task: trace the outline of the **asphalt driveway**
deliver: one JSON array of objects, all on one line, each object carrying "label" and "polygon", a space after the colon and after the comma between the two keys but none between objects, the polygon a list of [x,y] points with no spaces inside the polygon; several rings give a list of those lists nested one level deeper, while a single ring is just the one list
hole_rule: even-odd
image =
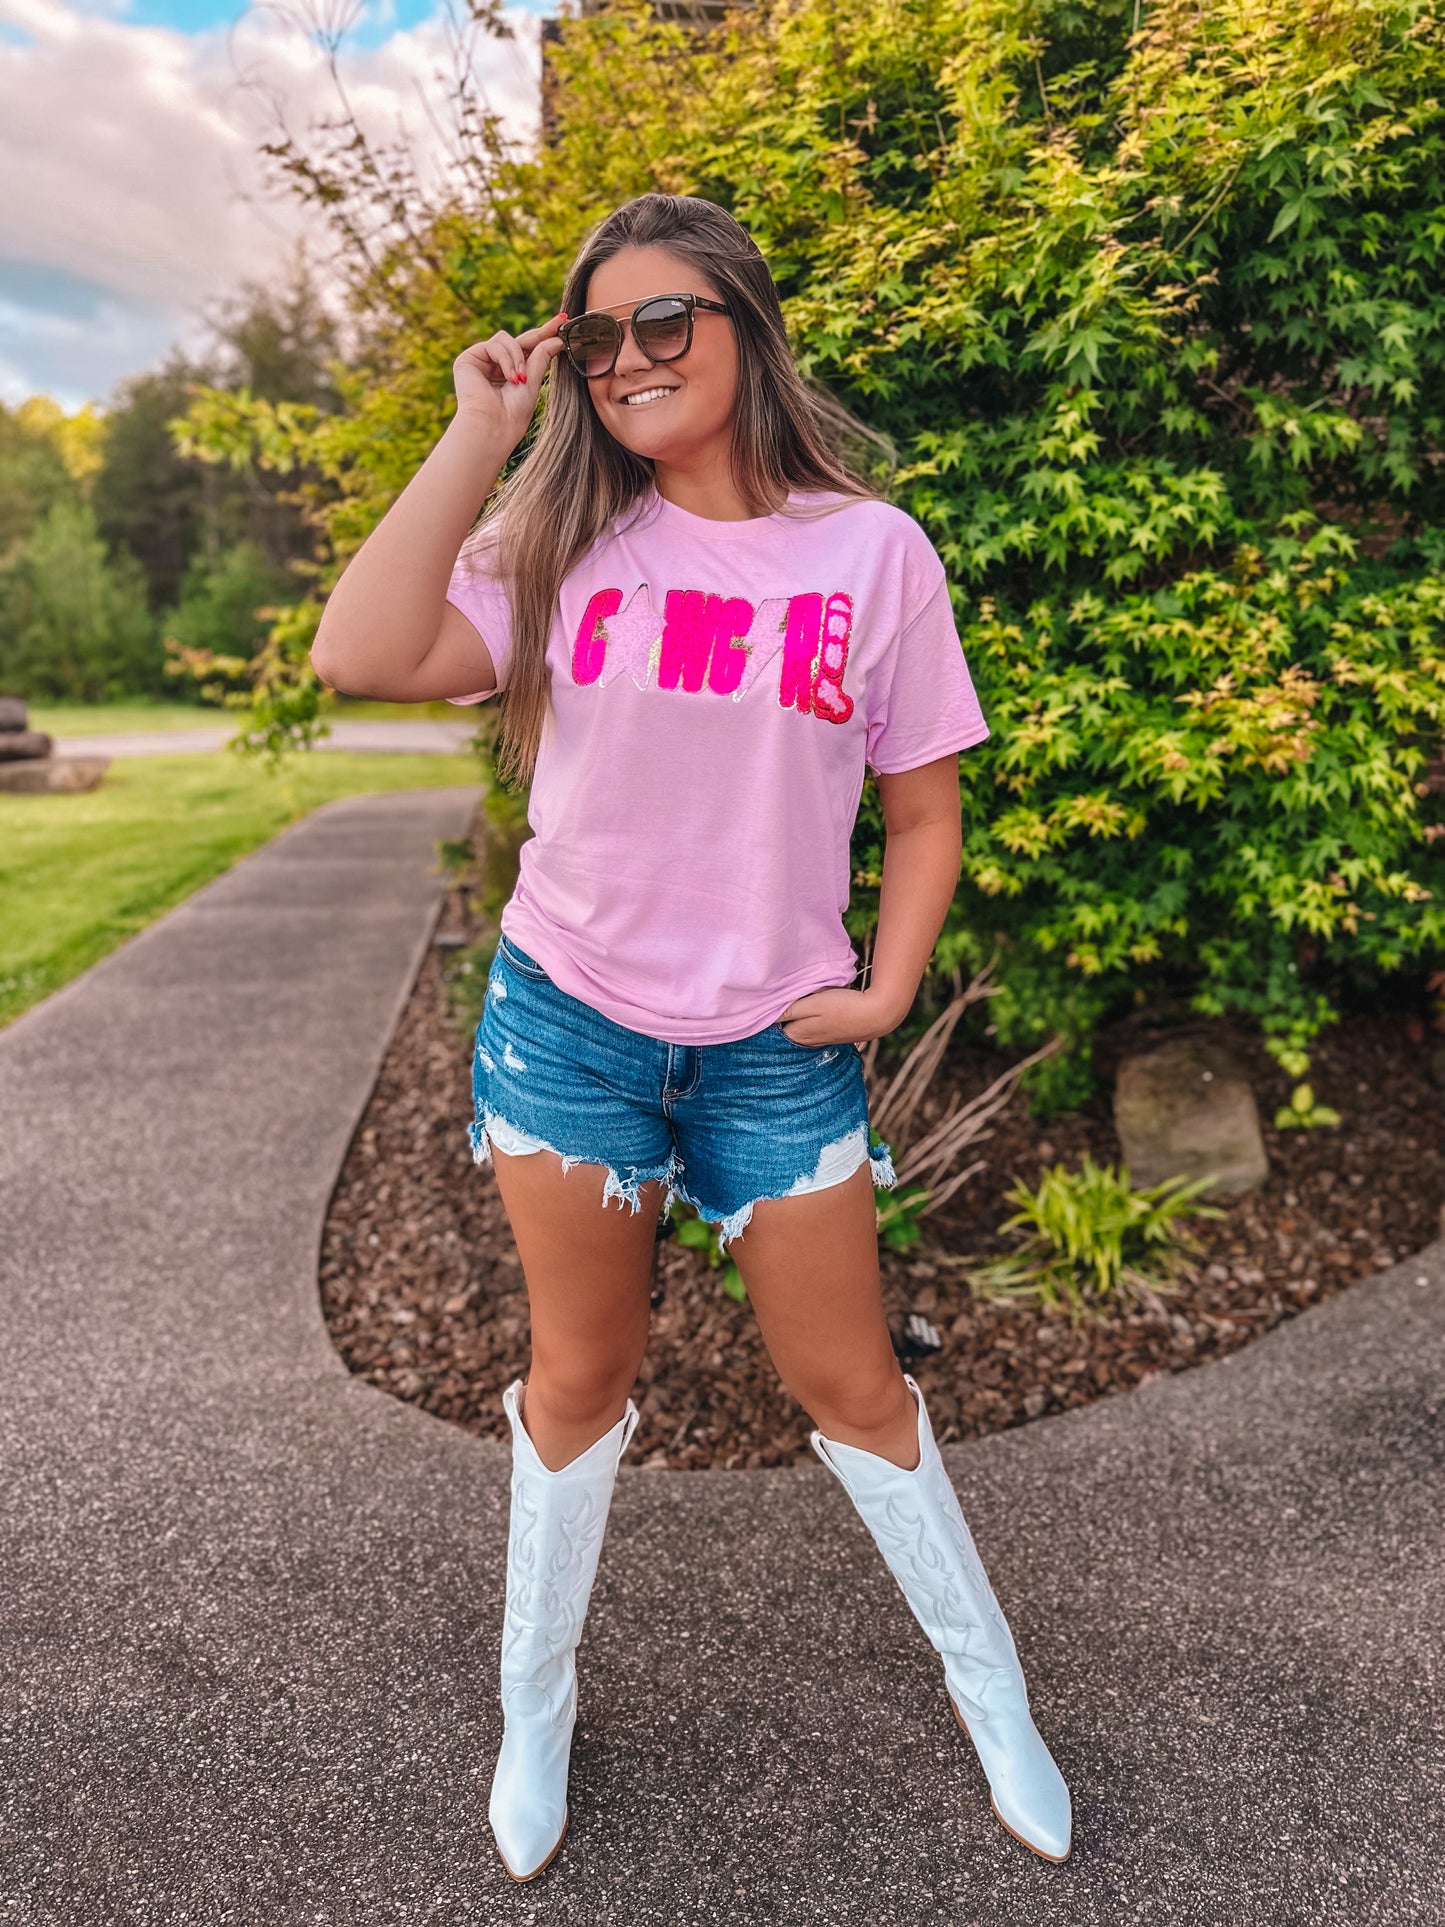
[{"label": "asphalt driveway", "polygon": [[485,1819],[501,1720],[496,1685],[506,1540],[507,1454],[353,1380],[329,1345],[315,1270],[327,1200],[440,909],[434,843],[464,834],[479,792],[466,788],[348,798],[295,825],[0,1034],[0,1922],[321,1925],[576,1923],[581,1927],[913,1927],[936,1922],[1083,1927],[1440,1927],[1445,1917],[1443,1651],[1445,1647],[1445,1246],[1298,1317],[1237,1355],[1083,1410],[943,1452],[1018,1640],[1038,1719],[1075,1793],[1076,1852],[1063,1868],[1039,1862],[999,1828],[934,1658],[841,1490],[819,1464],[772,1472],[666,1474],[623,1464],[583,1646],[569,1837],[546,1874],[519,1888],[502,1871]]}]

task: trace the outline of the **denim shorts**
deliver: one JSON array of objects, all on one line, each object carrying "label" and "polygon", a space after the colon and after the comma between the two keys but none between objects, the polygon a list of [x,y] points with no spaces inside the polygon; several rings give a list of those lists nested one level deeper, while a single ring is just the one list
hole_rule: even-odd
[{"label": "denim shorts", "polygon": [[487,1162],[493,1142],[506,1154],[551,1150],[561,1155],[563,1173],[579,1161],[607,1167],[602,1204],[615,1197],[639,1211],[639,1186],[653,1178],[667,1181],[662,1214],[680,1197],[718,1230],[719,1246],[743,1233],[757,1199],[798,1195],[839,1184],[868,1159],[875,1187],[897,1183],[887,1143],[872,1145],[860,1048],[853,1042],[806,1046],[790,1038],[779,1021],[742,1040],[702,1045],[672,1044],[624,1027],[562,990],[514,940],[501,936],[492,962],[473,1057],[474,1118],[468,1133],[475,1163]]}]

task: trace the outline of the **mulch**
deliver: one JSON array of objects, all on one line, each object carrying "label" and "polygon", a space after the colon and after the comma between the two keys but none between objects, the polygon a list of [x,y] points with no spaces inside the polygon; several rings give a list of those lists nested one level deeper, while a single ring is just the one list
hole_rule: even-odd
[{"label": "mulch", "polygon": [[[1339,1127],[1276,1132],[1269,1121],[1293,1085],[1248,1034],[1211,1024],[1251,1072],[1271,1165],[1269,1180],[1218,1220],[1199,1223],[1201,1249],[1173,1294],[1074,1327],[1062,1313],[974,1298],[966,1281],[969,1264],[1009,1247],[999,1228],[1012,1209],[1003,1196],[1016,1178],[1035,1185],[1045,1164],[1118,1161],[1107,1086],[1079,1111],[1040,1124],[1017,1095],[970,1154],[985,1166],[921,1223],[922,1239],[905,1252],[880,1247],[884,1304],[900,1357],[922,1387],[939,1442],[971,1439],[1084,1404],[1236,1350],[1283,1321],[1418,1250],[1440,1234],[1445,1187],[1445,1101],[1432,1076],[1421,1012],[1379,1010],[1347,1017],[1315,1046],[1310,1076],[1318,1101],[1342,1114]],[[470,1147],[472,1013],[457,1014],[459,991],[484,970],[467,947],[495,936],[475,908],[473,871],[455,875],[441,919],[337,1182],[324,1229],[319,1272],[323,1314],[348,1368],[379,1388],[478,1435],[510,1439],[500,1394],[529,1364],[529,1318],[524,1279],[491,1167],[473,1165]],[[657,1243],[650,1346],[635,1393],[641,1416],[628,1460],[671,1469],[774,1467],[812,1460],[809,1417],[780,1385],[748,1305],[726,1296],[706,1258],[667,1236]],[[955,1032],[927,1096],[925,1119],[988,1087],[1008,1060]],[[1101,1041],[1100,1066],[1151,1040],[1153,1016],[1116,1025]]]}]

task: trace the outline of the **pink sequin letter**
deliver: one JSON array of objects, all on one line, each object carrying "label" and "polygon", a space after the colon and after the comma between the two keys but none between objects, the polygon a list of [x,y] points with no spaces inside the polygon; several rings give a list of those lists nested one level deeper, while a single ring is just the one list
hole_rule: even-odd
[{"label": "pink sequin letter", "polygon": [[815,592],[792,596],[789,602],[779,692],[780,707],[795,707],[803,714],[809,713],[812,705],[813,667],[818,651],[823,598]]},{"label": "pink sequin letter", "polygon": [[580,686],[597,682],[605,663],[608,637],[605,625],[606,619],[617,614],[622,602],[622,590],[614,588],[597,591],[590,599],[574,640],[572,670],[574,683]]},{"label": "pink sequin letter", "polygon": [[812,692],[814,712],[834,723],[846,723],[853,711],[853,700],[841,687],[847,661],[852,617],[852,600],[846,593],[836,592],[828,598],[822,625],[822,646],[817,677]]},{"label": "pink sequin letter", "polygon": [[658,688],[675,689],[681,679],[683,687],[692,693],[700,690],[707,672],[713,641],[710,598],[705,592],[672,590],[666,594],[662,644],[658,675]]},{"label": "pink sequin letter", "polygon": [[748,649],[740,645],[737,639],[748,634],[754,619],[753,606],[746,599],[711,596],[709,600],[713,621],[713,646],[708,678],[709,686],[718,695],[730,695],[737,689],[749,655]]}]

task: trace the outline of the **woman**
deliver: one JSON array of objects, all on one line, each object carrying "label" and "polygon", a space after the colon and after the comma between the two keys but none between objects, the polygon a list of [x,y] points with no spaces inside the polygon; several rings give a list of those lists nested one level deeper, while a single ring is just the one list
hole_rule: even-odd
[{"label": "woman", "polygon": [[[951,1704],[978,1751],[1001,1823],[1045,1859],[1064,1860],[1072,1844],[1069,1792],[1031,1718],[1019,1660],[939,1456],[921,1394],[894,1355],[881,1302],[874,1187],[896,1182],[887,1145],[871,1150],[859,1042],[890,1033],[909,1012],[956,884],[961,845],[957,753],[988,735],[964,662],[941,561],[918,523],[869,489],[830,452],[792,356],[766,261],[733,216],[701,199],[646,193],[596,226],[567,277],[564,312],[516,337],[499,330],[455,361],[456,418],[332,591],[311,657],[320,676],[347,692],[389,700],[478,702],[504,689],[497,767],[528,782],[531,828],[492,966],[473,1060],[475,1161],[491,1159],[525,1272],[533,1326],[530,1371],[503,1394],[514,1446],[501,1690],[505,1727],[488,1813],[507,1871],[525,1881],[548,1865],[564,1836],[579,1642],[647,1338],[656,1221],[678,1195],[721,1229],[782,1382],[816,1422],[810,1442],[853,1501],[943,1663]],[[865,762],[877,773],[888,832],[878,929],[867,987],[842,922]],[[464,540],[530,422],[545,377],[549,400],[534,443],[463,550]]]}]

